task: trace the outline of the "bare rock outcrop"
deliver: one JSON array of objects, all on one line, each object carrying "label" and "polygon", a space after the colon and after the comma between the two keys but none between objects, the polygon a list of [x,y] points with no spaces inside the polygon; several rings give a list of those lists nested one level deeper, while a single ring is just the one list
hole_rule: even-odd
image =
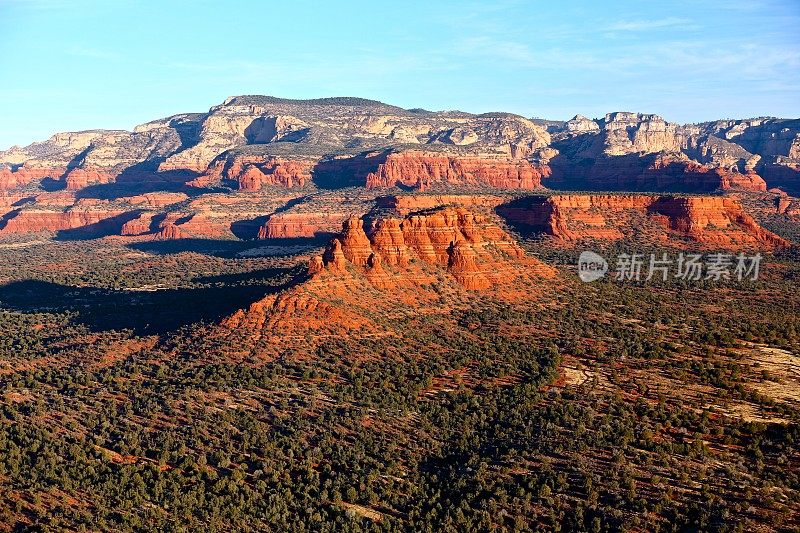
[{"label": "bare rock outcrop", "polygon": [[460,208],[441,208],[403,218],[381,218],[365,223],[364,218],[350,217],[343,225],[341,234],[332,240],[322,255],[310,258],[307,279],[280,294],[268,296],[225,320],[222,325],[230,334],[275,344],[283,342],[288,334],[311,340],[328,335],[344,335],[356,331],[361,335],[382,335],[387,330],[381,323],[388,316],[416,316],[434,309],[441,311],[452,308],[453,302],[467,296],[464,291],[494,291],[503,297],[529,298],[537,282],[554,277],[557,273],[554,269],[530,257],[489,217]]},{"label": "bare rock outcrop", "polygon": [[471,114],[457,111],[437,112],[407,109],[361,98],[332,98],[297,100],[252,95],[232,97],[203,113],[182,114],[149,122],[128,131],[95,130],[56,134],[48,140],[0,152],[0,190],[83,190],[94,186],[99,197],[109,190],[124,197],[155,190],[186,190],[190,187],[214,189],[224,194],[230,189],[262,194],[275,188],[312,189],[407,187],[419,190],[488,189],[551,189],[697,193],[731,189],[761,191],[778,186],[793,194],[800,193],[800,119],[759,118],[678,125],[653,114],[614,112],[593,120],[579,115],[566,122],[526,118],[509,113]]},{"label": "bare rock outcrop", "polygon": [[735,198],[719,196],[594,195],[577,194],[529,197],[500,206],[496,210],[509,220],[531,231],[549,235],[558,241],[566,243],[587,240],[618,240],[626,237],[643,239],[648,242],[683,246],[689,244],[704,247],[736,250],[745,249],[771,250],[790,247],[791,243],[758,225]]},{"label": "bare rock outcrop", "polygon": [[348,218],[349,214],[340,212],[323,212],[321,213],[280,213],[271,215],[265,223],[259,228],[258,238],[262,239],[285,238],[312,238],[335,233],[341,228],[343,222]]},{"label": "bare rock outcrop", "polygon": [[442,208],[425,214],[412,215],[404,219],[385,218],[374,221],[367,232],[364,228],[362,219],[352,217],[345,222],[341,236],[334,239],[320,260],[315,258],[311,264],[311,272],[320,274],[326,271],[341,271],[349,265],[369,278],[378,279],[382,285],[394,284],[399,285],[417,282],[427,276],[417,265],[422,263],[445,270],[460,284],[469,289],[484,289],[511,281],[522,275],[553,276],[553,271],[541,263],[525,256],[524,251],[500,228],[486,216],[460,208]]},{"label": "bare rock outcrop", "polygon": [[534,190],[542,186],[542,178],[549,176],[550,170],[545,166],[537,166],[525,160],[497,159],[474,157],[459,157],[423,152],[404,152],[390,154],[375,170],[366,176],[366,188],[373,188],[403,186],[425,191],[438,184],[476,188],[483,187]]},{"label": "bare rock outcrop", "polygon": [[251,155],[235,153],[230,155],[226,154],[212,162],[205,173],[188,184],[193,186],[204,187],[223,184],[227,181],[235,182],[237,189],[245,191],[258,191],[267,186],[274,186],[286,188],[303,188],[312,181],[312,171],[317,161],[312,158],[301,158],[289,159],[282,157],[255,154]]},{"label": "bare rock outcrop", "polygon": [[602,150],[605,155],[613,156],[637,153],[679,152],[684,144],[684,136],[676,124],[669,123],[659,116],[635,113],[618,112],[607,114],[602,122],[601,134],[598,139],[602,142]]},{"label": "bare rock outcrop", "polygon": [[85,230],[86,237],[101,234],[112,234],[118,232],[124,222],[123,218],[128,214],[124,211],[116,210],[108,210],[89,207],[76,206],[63,211],[38,209],[18,209],[6,214],[0,220],[0,235],[46,232],[58,232],[68,230]]}]

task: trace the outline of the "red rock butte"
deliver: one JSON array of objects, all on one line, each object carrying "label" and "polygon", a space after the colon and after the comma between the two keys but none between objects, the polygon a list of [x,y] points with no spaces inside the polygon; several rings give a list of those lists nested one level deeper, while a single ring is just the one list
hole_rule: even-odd
[{"label": "red rock butte", "polygon": [[790,247],[791,243],[758,225],[735,198],[718,196],[601,195],[555,195],[524,198],[498,207],[498,212],[510,220],[536,232],[547,234],[564,244],[582,240],[617,240],[627,237],[639,236],[650,242],[699,245],[710,248],[771,250]]},{"label": "red rock butte", "polygon": [[437,185],[446,185],[533,190],[542,187],[542,179],[550,176],[550,169],[545,165],[535,165],[528,161],[502,158],[492,158],[445,156],[440,154],[411,151],[391,154],[373,171],[366,176],[366,188],[384,188],[398,186],[410,187],[420,191],[426,191]]},{"label": "red rock butte", "polygon": [[310,275],[319,275],[332,272],[342,273],[351,270],[362,274],[375,286],[392,287],[410,282],[421,282],[428,279],[423,269],[416,266],[422,264],[443,269],[466,289],[478,290],[513,281],[520,276],[552,277],[554,270],[527,256],[519,245],[487,216],[461,208],[446,207],[421,214],[416,214],[403,218],[382,218],[370,223],[367,233],[362,219],[353,216],[345,222],[341,236],[333,239],[323,255],[312,259],[309,266]]},{"label": "red rock butte", "polygon": [[366,222],[360,217],[351,217],[345,221],[340,235],[332,239],[322,256],[311,257],[308,268],[309,280],[276,296],[269,296],[227,319],[224,326],[232,330],[254,331],[256,336],[266,335],[269,328],[288,328],[292,330],[369,331],[377,327],[370,315],[408,304],[418,312],[440,299],[440,294],[477,291],[494,291],[508,298],[528,297],[532,286],[539,280],[550,280],[556,276],[556,270],[529,256],[490,216],[455,207],[444,207],[401,218],[388,217]]}]

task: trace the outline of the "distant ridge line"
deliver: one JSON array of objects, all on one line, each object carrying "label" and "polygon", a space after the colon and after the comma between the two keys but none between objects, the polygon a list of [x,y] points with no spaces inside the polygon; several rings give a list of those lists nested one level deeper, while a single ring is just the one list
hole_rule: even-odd
[{"label": "distant ridge line", "polygon": [[274,104],[296,104],[319,105],[332,105],[366,107],[382,107],[405,110],[405,109],[375,100],[368,99],[357,97],[328,97],[312,99],[294,99],[260,95],[242,95],[238,96],[231,96],[224,101],[223,105],[251,105]]}]

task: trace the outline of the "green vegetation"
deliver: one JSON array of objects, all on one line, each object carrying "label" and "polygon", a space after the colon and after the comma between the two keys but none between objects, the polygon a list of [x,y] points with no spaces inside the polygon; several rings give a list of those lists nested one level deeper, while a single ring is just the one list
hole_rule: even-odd
[{"label": "green vegetation", "polygon": [[[0,292],[0,528],[23,530],[207,531],[527,531],[738,531],[763,526],[784,532],[797,529],[800,507],[800,412],[789,396],[772,395],[771,383],[797,388],[780,369],[755,355],[775,353],[795,361],[800,350],[800,294],[786,290],[800,266],[788,259],[762,282],[745,287],[639,286],[605,282],[588,285],[568,282],[513,305],[479,296],[452,312],[390,320],[395,336],[299,339],[261,357],[243,336],[220,334],[213,320],[187,321],[157,330],[140,330],[141,319],[164,301],[114,300],[122,316],[111,329],[99,316],[114,311],[93,300],[77,306],[81,291],[35,293],[23,302],[18,283],[29,280],[99,291],[103,299],[139,284],[166,283],[174,293],[175,305],[214,307],[215,290],[248,287],[264,293],[291,281],[296,273],[290,260],[202,258],[182,253],[132,258],[128,266],[111,272],[103,262],[76,261],[75,270],[35,269],[35,256],[57,264],[59,250],[46,247],[22,259],[2,257],[0,272],[12,279]],[[84,257],[117,257],[126,251],[97,243]],[[579,369],[582,379],[570,378],[565,369]],[[242,293],[241,307],[254,295]]]}]

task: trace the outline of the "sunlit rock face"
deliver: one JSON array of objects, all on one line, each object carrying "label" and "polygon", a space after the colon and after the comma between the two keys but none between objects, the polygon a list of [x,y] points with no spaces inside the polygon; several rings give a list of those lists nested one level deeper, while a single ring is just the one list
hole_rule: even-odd
[{"label": "sunlit rock face", "polygon": [[[307,238],[331,235],[352,214],[365,214],[370,207],[347,206],[353,196],[386,198],[400,191],[461,198],[456,204],[466,206],[463,197],[482,198],[548,189],[662,193],[763,192],[774,187],[795,196],[800,194],[800,119],[763,118],[677,125],[651,113],[615,112],[593,119],[578,115],[566,122],[531,119],[508,113],[475,114],[404,109],[375,101],[356,98],[293,100],[262,96],[235,96],[203,113],[181,114],[145,123],[129,131],[105,130],[59,133],[44,141],[0,152],[0,192],[20,199],[1,208],[0,230],[7,232],[43,231],[82,224],[99,235],[106,235],[122,220],[117,232],[129,237],[244,236],[251,238]],[[286,203],[302,196],[346,190],[340,201],[332,198],[314,209],[296,210]],[[421,196],[416,201],[432,206],[447,204]],[[397,206],[397,214],[411,213],[411,207]],[[104,210],[115,224],[102,222]],[[149,197],[159,205],[134,200]],[[87,200],[102,201],[87,210]],[[165,220],[176,227],[161,227]]]},{"label": "sunlit rock face", "polygon": [[310,265],[311,272],[342,271],[351,265],[382,285],[394,285],[408,283],[423,278],[418,265],[424,263],[444,270],[466,289],[484,289],[513,280],[519,273],[519,265],[527,264],[527,273],[546,277],[553,274],[548,267],[527,257],[519,245],[488,216],[462,208],[444,207],[422,214],[416,214],[403,218],[381,218],[374,221],[365,229],[363,220],[354,216],[344,222],[341,235],[333,239],[322,257],[313,259]]},{"label": "sunlit rock face", "polygon": [[498,206],[497,211],[509,220],[533,231],[548,235],[558,242],[567,243],[591,240],[609,241],[635,236],[651,242],[681,246],[689,244],[711,248],[772,250],[789,247],[790,243],[758,225],[735,198],[718,196],[624,195],[600,195],[574,194],[531,197]]}]

